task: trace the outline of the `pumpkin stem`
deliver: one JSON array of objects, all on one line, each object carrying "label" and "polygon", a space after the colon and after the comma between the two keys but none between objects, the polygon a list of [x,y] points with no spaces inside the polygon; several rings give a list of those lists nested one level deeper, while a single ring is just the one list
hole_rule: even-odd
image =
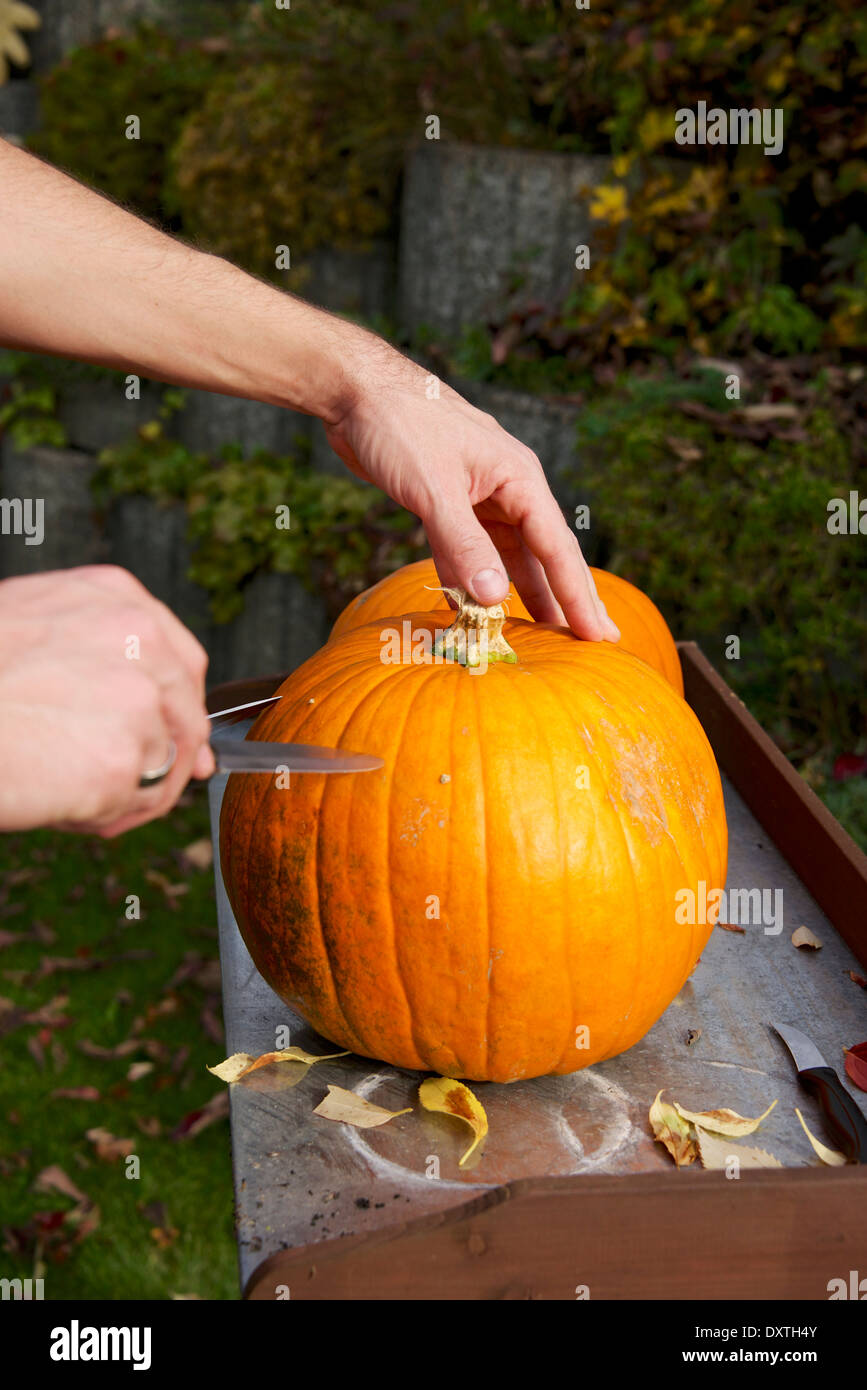
[{"label": "pumpkin stem", "polygon": [[517,656],[501,632],[506,612],[501,604],[486,607],[478,603],[463,590],[444,587],[443,591],[457,603],[458,609],[455,619],[436,644],[435,653],[469,667],[477,667],[486,662],[503,661],[516,664]]}]

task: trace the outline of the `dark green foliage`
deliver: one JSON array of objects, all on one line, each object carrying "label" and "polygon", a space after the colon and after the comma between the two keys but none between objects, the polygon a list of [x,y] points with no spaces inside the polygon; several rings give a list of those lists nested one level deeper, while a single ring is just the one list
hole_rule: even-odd
[{"label": "dark green foliage", "polygon": [[[225,54],[193,41],[181,41],[148,25],[132,36],[113,38],[74,51],[41,80],[42,128],[27,141],[33,150],[141,215],[162,221],[170,220],[165,203],[166,161],[184,120],[199,105],[225,65]],[[126,138],[128,116],[140,117],[140,139]]]},{"label": "dark green foliage", "polygon": [[[227,447],[218,460],[191,451],[166,435],[158,423],[144,426],[126,446],[104,451],[95,481],[98,499],[106,506],[115,497],[138,493],[164,502],[181,501],[187,508],[193,552],[189,577],[210,592],[213,617],[224,622],[239,614],[243,606],[242,584],[262,569],[294,574],[322,594],[335,618],[351,597],[389,572],[423,553],[423,536],[416,520],[377,491],[351,479],[320,474],[308,466],[303,439],[294,455],[279,457],[260,450],[245,460],[239,447]],[[277,527],[278,508],[289,507],[289,527]]]},{"label": "dark green foliage", "polygon": [[[173,1137],[178,1126],[225,1090],[205,1069],[224,1058],[223,1043],[211,1034],[219,1025],[220,997],[213,873],[180,870],[178,848],[209,834],[206,795],[190,791],[170,815],[108,842],[49,831],[0,836],[0,906],[11,937],[2,950],[4,1006],[34,1012],[59,999],[56,1026],[22,1021],[12,1028],[7,1010],[0,1084],[0,1181],[3,1193],[0,1229],[0,1276],[45,1278],[45,1299],[168,1299],[177,1294],[230,1300],[239,1296],[232,1212],[229,1137],[226,1117],[188,1139]],[[40,1172],[58,1166],[99,1209],[98,1225],[78,1242],[75,1225],[58,1219],[76,1204],[53,1189],[35,1186]],[[140,1178],[128,1178],[124,1159],[99,1160],[86,1132],[95,1127],[129,1140],[140,1161]],[[116,1058],[88,1056],[80,1044],[109,1048],[133,1039],[132,1050]],[[95,1098],[51,1098],[56,1089],[94,1088]],[[140,897],[141,920],[125,919],[127,894]],[[130,1081],[130,1065],[150,1061],[150,1073]],[[160,886],[161,877],[182,894],[173,898]],[[210,1033],[203,1026],[203,1008],[210,1012]]]},{"label": "dark green foliage", "polygon": [[[853,384],[845,375],[824,375],[796,391],[797,418],[774,423],[755,420],[732,404],[720,411],[721,385],[717,375],[714,410],[702,404],[694,383],[625,377],[611,390],[588,401],[579,425],[580,479],[595,497],[594,518],[610,541],[608,566],[646,590],[665,612],[676,636],[695,638],[767,729],[796,762],[829,747],[841,751],[855,747],[864,730],[867,683],[867,556],[861,535],[831,535],[827,528],[829,500],[848,496],[863,477],[863,455],[852,445],[856,430],[846,415]],[[726,638],[740,637],[740,660],[726,659]]]},{"label": "dark green foliage", "polygon": [[[597,0],[584,12],[565,0],[468,0],[434,7],[419,0],[297,0],[290,11],[268,6],[199,7],[177,20],[183,36],[171,37],[151,28],[74,53],[45,82],[46,129],[34,142],[45,155],[149,215],[173,219],[181,231],[258,272],[273,276],[278,245],[304,255],[320,244],[356,246],[390,226],[404,153],[424,136],[427,115],[439,117],[442,139],[615,155],[610,175],[594,190],[593,259],[565,303],[545,306],[541,327],[517,290],[509,300],[507,286],[495,331],[512,315],[520,328],[514,347],[536,357],[561,354],[586,364],[610,355],[618,364],[659,352],[740,352],[752,346],[777,354],[862,346],[867,336],[867,246],[859,205],[867,188],[867,13],[858,0],[842,0],[830,9],[816,0],[684,0]],[[674,111],[701,101],[722,107],[780,107],[784,112],[784,149],[771,157],[754,145],[677,146]],[[123,122],[130,112],[142,116],[142,140],[126,141]]]}]

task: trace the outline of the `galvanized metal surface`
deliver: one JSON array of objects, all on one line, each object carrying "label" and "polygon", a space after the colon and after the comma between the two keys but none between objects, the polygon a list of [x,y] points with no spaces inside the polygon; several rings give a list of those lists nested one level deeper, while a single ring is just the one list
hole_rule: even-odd
[{"label": "galvanized metal surface", "polygon": [[[424,1112],[415,1100],[420,1075],[351,1056],[312,1068],[270,1067],[231,1087],[231,1117],[238,1241],[242,1285],[266,1255],[444,1209],[485,1188],[528,1177],[670,1170],[672,1182],[689,1183],[692,1170],[677,1171],[648,1131],[647,1112],[657,1090],[696,1110],[727,1105],[745,1115],[758,1115],[776,1098],[778,1105],[751,1140],[791,1167],[817,1163],[793,1110],[798,1105],[816,1135],[824,1135],[819,1110],[798,1084],[789,1055],[767,1022],[794,1021],[813,1039],[844,1080],[842,1048],[867,1037],[867,995],[846,974],[862,968],[733,789],[724,779],[730,838],[728,888],[783,890],[784,920],[780,933],[748,924],[743,935],[716,929],[691,979],[648,1035],[629,1052],[568,1077],[543,1078],[506,1086],[473,1084],[489,1116],[490,1132],[483,1152],[462,1169],[457,1166],[470,1132],[458,1121]],[[227,1050],[257,1054],[274,1049],[277,1027],[289,1024],[292,1043],[321,1054],[337,1050],[289,1010],[260,979],[240,936],[218,872],[217,893]],[[394,1110],[414,1104],[413,1112],[376,1129],[360,1130],[312,1115],[331,1082]],[[819,952],[797,950],[789,938],[799,925],[807,925],[824,943]],[[212,823],[216,837],[225,776],[211,781]],[[701,1030],[701,1036],[688,1046],[689,1030]]]}]

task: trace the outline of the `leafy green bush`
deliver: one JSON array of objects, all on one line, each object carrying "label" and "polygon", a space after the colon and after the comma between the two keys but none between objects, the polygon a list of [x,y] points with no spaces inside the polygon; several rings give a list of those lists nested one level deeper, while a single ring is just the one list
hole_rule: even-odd
[{"label": "leafy green bush", "polygon": [[[867,688],[867,613],[862,602],[867,582],[867,557],[860,535],[831,535],[827,528],[829,499],[848,496],[863,477],[863,455],[851,444],[858,431],[844,418],[853,387],[844,373],[827,372],[799,390],[795,418],[781,421],[736,405],[714,411],[675,379],[662,383],[629,375],[587,404],[580,418],[578,446],[582,482],[595,498],[594,521],[612,538],[608,566],[645,589],[664,610],[677,636],[695,638],[790,757],[798,761],[829,747],[854,748],[864,726],[864,693]],[[740,659],[726,659],[726,640],[731,634],[740,638]]]},{"label": "leafy green bush", "polygon": [[[27,140],[32,150],[142,215],[169,223],[172,217],[166,205],[167,156],[187,115],[199,105],[227,62],[224,48],[190,40],[182,41],[152,26],[144,26],[131,36],[109,38],[71,52],[58,66],[40,79],[42,128]],[[126,121],[131,114],[140,119],[140,138],[128,139]]]},{"label": "leafy green bush", "polygon": [[68,441],[66,431],[56,416],[57,402],[56,392],[49,386],[26,387],[22,382],[13,380],[10,387],[10,399],[0,406],[0,436],[7,431],[14,445],[21,449],[42,445],[64,447]]},{"label": "leafy green bush", "polygon": [[343,106],[327,119],[307,81],[306,68],[271,63],[248,68],[215,84],[200,108],[188,119],[173,155],[170,201],[179,211],[185,230],[212,251],[227,256],[260,274],[274,276],[277,247],[287,245],[292,255],[308,252],[323,244],[352,247],[388,226],[397,174],[395,154],[383,160],[380,141],[371,140],[368,123],[353,120]]},{"label": "leafy green bush", "polygon": [[[44,84],[45,129],[33,142],[42,153],[152,216],[173,216],[181,230],[260,273],[272,274],[278,244],[303,253],[322,243],[355,245],[389,226],[404,152],[423,137],[428,114],[440,118],[442,139],[612,155],[611,177],[589,190],[595,222],[592,260],[564,304],[546,305],[542,329],[530,330],[520,288],[496,315],[495,332],[511,317],[519,328],[511,349],[588,363],[605,354],[620,363],[659,352],[739,352],[752,345],[771,354],[857,348],[867,337],[867,243],[858,206],[867,187],[867,65],[867,13],[857,0],[842,0],[830,9],[814,0],[598,0],[582,12],[569,0],[457,0],[447,6],[360,0],[321,0],[292,7],[199,7],[191,32],[172,37],[152,28],[72,54]],[[701,100],[711,107],[781,108],[785,114],[784,146],[774,157],[753,145],[682,147],[675,142],[675,112]],[[142,140],[124,139],[124,118],[133,112],[142,118]]]},{"label": "leafy green bush", "polygon": [[291,573],[322,595],[335,618],[351,597],[392,570],[423,554],[423,535],[416,520],[376,490],[348,479],[315,473],[306,460],[302,440],[295,456],[276,456],[261,450],[245,459],[239,446],[228,446],[218,461],[191,451],[166,435],[159,421],[143,426],[129,444],[104,451],[93,483],[98,501],[106,508],[118,496],[138,494],[163,502],[180,501],[186,506],[193,549],[189,578],[209,591],[214,619],[227,622],[243,609],[243,584],[262,569]]}]

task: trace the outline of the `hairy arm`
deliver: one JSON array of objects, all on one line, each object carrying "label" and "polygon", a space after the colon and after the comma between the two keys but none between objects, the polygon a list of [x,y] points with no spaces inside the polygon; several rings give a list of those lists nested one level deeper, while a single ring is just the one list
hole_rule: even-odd
[{"label": "hairy arm", "polygon": [[619,636],[599,600],[577,541],[550,492],[538,459],[531,451],[443,383],[431,399],[428,374],[379,337],[262,282],[223,260],[180,243],[22,150],[0,140],[0,341],[8,346],[69,356],[178,384],[259,400],[319,417],[334,449],[352,471],[376,484],[422,519],[443,585],[464,587],[481,603],[495,603],[508,594],[507,570],[532,614],[543,621],[568,622],[578,635],[594,640]]}]

